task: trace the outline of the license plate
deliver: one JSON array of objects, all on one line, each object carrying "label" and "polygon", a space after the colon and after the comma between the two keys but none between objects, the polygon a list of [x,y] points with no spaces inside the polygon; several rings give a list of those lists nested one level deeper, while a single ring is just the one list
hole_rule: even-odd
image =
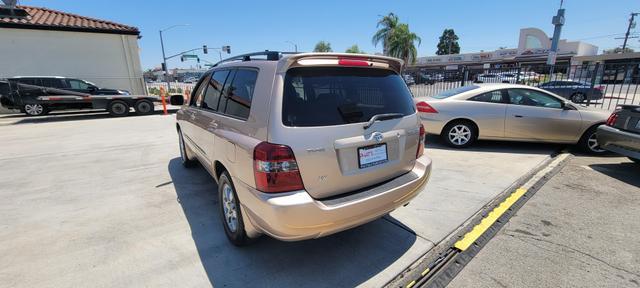
[{"label": "license plate", "polygon": [[387,148],[387,144],[378,144],[376,145],[358,148],[358,152],[359,168],[365,168],[377,165],[384,163],[388,161]]}]

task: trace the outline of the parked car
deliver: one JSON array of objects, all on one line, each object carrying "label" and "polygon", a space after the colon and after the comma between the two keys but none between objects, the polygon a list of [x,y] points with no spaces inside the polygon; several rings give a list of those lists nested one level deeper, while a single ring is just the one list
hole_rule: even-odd
[{"label": "parked car", "polygon": [[603,98],[603,94],[604,86],[596,86],[592,88],[589,83],[572,80],[559,80],[555,81],[552,81],[541,83],[538,87],[556,94],[570,100],[575,103],[582,103],[588,100],[591,101],[599,100]]},{"label": "parked car", "polygon": [[478,83],[510,83],[515,84],[517,79],[517,78],[515,73],[484,73],[476,76],[476,80],[473,82]]},{"label": "parked car", "polygon": [[559,96],[541,89],[524,85],[512,84],[475,84],[448,90],[431,97],[420,97],[415,99],[422,123],[429,134],[440,135],[445,142],[452,147],[461,148],[470,146],[479,139],[540,142],[576,144],[586,151],[593,153],[605,152],[597,145],[596,130],[599,125],[604,124],[608,116],[608,112],[573,104]]},{"label": "parked car", "polygon": [[134,108],[137,114],[144,115],[154,113],[154,103],[158,98],[142,95],[138,96],[130,95],[127,91],[121,90],[99,88],[89,82],[72,78],[56,77],[15,77],[0,81],[0,103],[7,108],[19,110],[29,116],[38,116],[47,114],[50,110],[84,109],[105,109],[113,116],[125,116],[129,114],[130,107]]},{"label": "parked car", "polygon": [[412,85],[416,84],[414,77],[408,74],[403,74],[402,76],[404,80],[407,85]]},{"label": "parked car", "polygon": [[640,164],[640,105],[623,105],[617,110],[611,114],[606,123],[598,128],[597,139],[603,149],[611,151],[628,157],[635,162]]},{"label": "parked car", "polygon": [[416,80],[416,84],[423,84],[432,85],[436,83],[437,82],[442,82],[444,78],[445,77],[441,74],[433,73],[422,72],[418,72],[417,75]]},{"label": "parked car", "polygon": [[195,83],[199,80],[197,78],[193,77],[188,77],[190,78],[186,78],[184,81],[184,83]]},{"label": "parked car", "polygon": [[409,92],[400,73],[402,61],[394,58],[370,55],[354,58],[353,54],[323,53],[283,54],[268,51],[237,56],[218,63],[201,78],[195,87],[188,103],[183,103],[183,96],[172,96],[169,101],[174,105],[184,105],[177,113],[177,125],[182,163],[188,167],[198,160],[218,183],[220,212],[225,233],[233,244],[242,245],[263,233],[281,240],[292,241],[321,237],[372,221],[407,203],[420,192],[428,180],[432,161],[424,154],[424,134]]}]

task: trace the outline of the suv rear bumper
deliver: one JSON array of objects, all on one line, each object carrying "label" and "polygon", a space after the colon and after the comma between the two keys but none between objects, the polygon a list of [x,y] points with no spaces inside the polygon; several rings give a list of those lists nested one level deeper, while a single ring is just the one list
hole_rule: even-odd
[{"label": "suv rear bumper", "polygon": [[598,126],[597,135],[599,144],[602,148],[631,158],[640,159],[640,135],[629,132],[623,131],[619,129],[605,125]]},{"label": "suv rear bumper", "polygon": [[329,200],[317,200],[313,198],[304,190],[275,194],[262,193],[235,179],[237,193],[242,205],[245,227],[249,236],[264,233],[283,241],[294,241],[321,237],[351,228],[371,221],[380,217],[407,203],[422,191],[429,178],[431,170],[431,160],[426,156],[422,156],[417,160],[413,169],[409,172],[392,180],[368,189],[342,197]]}]

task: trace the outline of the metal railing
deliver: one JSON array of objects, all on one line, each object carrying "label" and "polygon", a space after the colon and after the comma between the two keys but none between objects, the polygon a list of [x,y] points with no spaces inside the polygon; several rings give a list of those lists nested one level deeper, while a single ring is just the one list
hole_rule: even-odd
[{"label": "metal railing", "polygon": [[520,84],[539,87],[584,105],[596,107],[612,111],[617,105],[630,104],[640,105],[640,62],[627,62],[625,63],[600,63],[580,65],[530,65],[518,67],[479,69],[461,67],[456,70],[416,68],[408,69],[406,73],[412,76],[415,84],[409,82],[409,87],[415,97],[430,96],[435,95],[442,91],[475,83],[503,83]]}]

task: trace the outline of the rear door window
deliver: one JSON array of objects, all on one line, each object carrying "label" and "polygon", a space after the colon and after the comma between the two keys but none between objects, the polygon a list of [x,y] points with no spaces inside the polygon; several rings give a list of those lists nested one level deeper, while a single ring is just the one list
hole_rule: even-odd
[{"label": "rear door window", "polygon": [[229,70],[221,70],[219,71],[215,71],[206,85],[203,82],[202,86],[207,86],[205,95],[202,104],[202,108],[217,111],[218,107],[219,100],[222,92],[223,86],[227,77],[229,74]]},{"label": "rear door window", "polygon": [[406,116],[415,113],[412,97],[403,80],[400,76],[392,71],[384,69],[333,67],[300,67],[288,70],[285,77],[284,86],[282,121],[285,126],[303,127],[326,126],[365,122],[375,115],[386,113],[399,113]]},{"label": "rear door window", "polygon": [[258,74],[258,71],[251,69],[241,69],[236,70],[235,76],[232,83],[228,89],[225,114],[236,118],[247,119],[249,115],[252,99]]}]

